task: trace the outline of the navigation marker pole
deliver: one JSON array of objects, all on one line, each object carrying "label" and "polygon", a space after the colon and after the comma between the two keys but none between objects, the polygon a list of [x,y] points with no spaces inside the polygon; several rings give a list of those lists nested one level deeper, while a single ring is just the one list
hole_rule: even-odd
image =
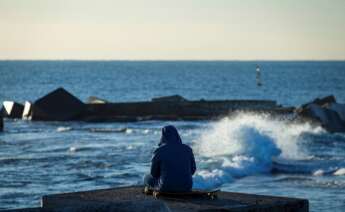
[{"label": "navigation marker pole", "polygon": [[256,65],[256,82],[257,86],[262,86],[261,79],[261,74],[259,65]]}]

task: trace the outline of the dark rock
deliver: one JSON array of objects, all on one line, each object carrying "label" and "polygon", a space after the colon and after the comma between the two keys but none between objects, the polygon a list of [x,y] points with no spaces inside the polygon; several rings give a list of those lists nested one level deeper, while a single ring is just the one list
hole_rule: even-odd
[{"label": "dark rock", "polygon": [[331,132],[345,132],[345,122],[341,120],[341,119],[337,112],[334,111],[330,109],[321,107],[319,105],[315,104],[311,104],[307,106],[306,110],[309,115],[310,116],[315,118],[319,120],[320,121],[322,126],[327,130]]},{"label": "dark rock", "polygon": [[103,104],[110,103],[106,100],[102,99],[95,96],[90,96],[87,101],[87,104]]},{"label": "dark rock", "polygon": [[66,90],[62,88],[58,88],[50,93],[34,102],[32,106],[32,120],[55,121],[63,121],[74,120],[79,119],[82,115],[85,109],[85,104]]},{"label": "dark rock", "polygon": [[320,99],[318,98],[309,103],[303,105],[294,111],[298,117],[309,120],[315,123],[317,122],[327,130],[330,132],[345,132],[345,105],[337,104],[334,96],[330,95]]},{"label": "dark rock", "polygon": [[167,96],[154,98],[153,97],[152,102],[184,102],[189,101],[183,97],[179,95],[171,95],[173,96]]},{"label": "dark rock", "polygon": [[23,113],[24,107],[23,105],[16,102],[10,101],[4,101],[3,104],[3,108],[2,112],[4,117],[11,118],[21,118]]},{"label": "dark rock", "polygon": [[315,104],[320,106],[322,107],[328,105],[326,104],[336,103],[336,98],[332,95],[327,96],[322,98],[317,98],[312,101],[302,105],[301,108],[304,108],[311,104]]},{"label": "dark rock", "polygon": [[323,106],[327,104],[336,103],[336,99],[333,95],[329,95],[329,96],[324,97],[320,99],[318,98],[313,101],[313,103],[319,105],[319,106]]},{"label": "dark rock", "polygon": [[345,122],[345,104],[343,104],[333,103],[329,105],[329,109],[333,110],[333,111],[337,112],[337,113],[340,117],[342,120],[343,121]]}]

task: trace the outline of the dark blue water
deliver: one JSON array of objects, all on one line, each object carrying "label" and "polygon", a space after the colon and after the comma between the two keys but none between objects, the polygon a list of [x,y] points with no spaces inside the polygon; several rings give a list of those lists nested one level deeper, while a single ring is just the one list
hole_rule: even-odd
[{"label": "dark blue water", "polygon": [[[194,188],[212,188],[219,187],[223,190],[308,198],[311,204],[311,211],[343,211],[345,207],[345,134],[329,134],[321,128],[316,128],[307,124],[292,124],[260,114],[239,114],[238,116],[210,122],[169,122],[157,121],[130,123],[100,123],[96,124],[76,122],[34,122],[18,120],[5,120],[5,131],[0,134],[0,209],[39,206],[40,197],[46,194],[141,184],[142,176],[149,170],[151,154],[160,137],[160,128],[167,124],[175,124],[180,131],[183,141],[191,145],[196,155],[198,171],[194,179]],[[325,95],[334,94],[339,102],[345,103],[345,62],[179,62],[138,62],[118,61],[100,62],[66,61],[1,61],[0,66],[0,101],[11,100],[22,102],[29,100],[33,101],[61,85],[83,100],[92,95],[114,101],[130,101],[147,100],[158,96],[178,94],[190,99],[272,99],[286,106],[295,106]],[[257,63],[261,66],[263,87],[257,88],[255,78],[255,67]]]},{"label": "dark blue water", "polygon": [[210,99],[247,99],[251,98],[260,99],[273,99],[285,105],[294,105],[302,103],[319,96],[334,94],[340,102],[345,102],[344,88],[345,62],[259,62],[261,69],[264,86],[260,90],[255,85],[255,66],[258,62],[125,62],[80,62],[76,61],[46,62],[0,62],[1,81],[0,88],[0,100],[11,99],[19,101],[33,100],[62,85],[83,100],[93,94],[114,101],[126,101],[147,100],[157,96],[179,94],[191,99],[205,98]]}]

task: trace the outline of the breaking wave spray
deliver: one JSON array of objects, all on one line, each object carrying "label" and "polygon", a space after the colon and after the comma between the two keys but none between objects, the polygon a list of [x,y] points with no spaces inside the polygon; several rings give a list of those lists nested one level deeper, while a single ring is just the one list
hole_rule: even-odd
[{"label": "breaking wave spray", "polygon": [[193,147],[196,154],[199,158],[198,170],[194,177],[194,188],[209,189],[218,187],[225,183],[232,182],[234,179],[250,175],[265,173],[269,173],[272,169],[274,160],[278,158],[283,159],[301,159],[308,156],[299,147],[300,135],[305,132],[314,133],[318,133],[323,130],[320,128],[314,128],[307,123],[303,124],[293,124],[286,121],[275,119],[267,115],[247,114],[239,114],[232,117],[227,117],[217,122],[211,123],[205,131],[193,143]]}]

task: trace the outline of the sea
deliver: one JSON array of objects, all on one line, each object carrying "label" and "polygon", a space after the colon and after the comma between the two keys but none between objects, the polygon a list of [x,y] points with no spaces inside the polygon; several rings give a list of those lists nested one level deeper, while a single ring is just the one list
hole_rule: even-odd
[{"label": "sea", "polygon": [[[149,172],[151,156],[159,141],[162,127],[166,125],[176,126],[184,143],[192,147],[196,158],[197,170],[193,178],[193,187],[200,189],[219,189],[226,191],[304,198],[309,200],[311,211],[345,211],[345,133],[329,133],[321,127],[305,123],[293,123],[264,114],[254,113],[238,113],[237,115],[210,121],[159,121],[91,123],[74,121],[68,122],[47,122],[5,119],[5,129],[0,135],[0,209],[10,209],[40,206],[40,198],[44,195],[143,184],[143,176]],[[316,98],[334,94],[338,103],[345,103],[345,61],[65,61],[0,61],[0,101],[10,100],[22,103],[28,100],[32,102],[59,87],[63,87],[85,102],[89,96],[95,96],[113,102],[149,101],[155,97],[178,94],[190,100],[260,99],[273,100],[284,106],[299,106]],[[256,65],[260,66],[262,87],[256,85]]]}]

